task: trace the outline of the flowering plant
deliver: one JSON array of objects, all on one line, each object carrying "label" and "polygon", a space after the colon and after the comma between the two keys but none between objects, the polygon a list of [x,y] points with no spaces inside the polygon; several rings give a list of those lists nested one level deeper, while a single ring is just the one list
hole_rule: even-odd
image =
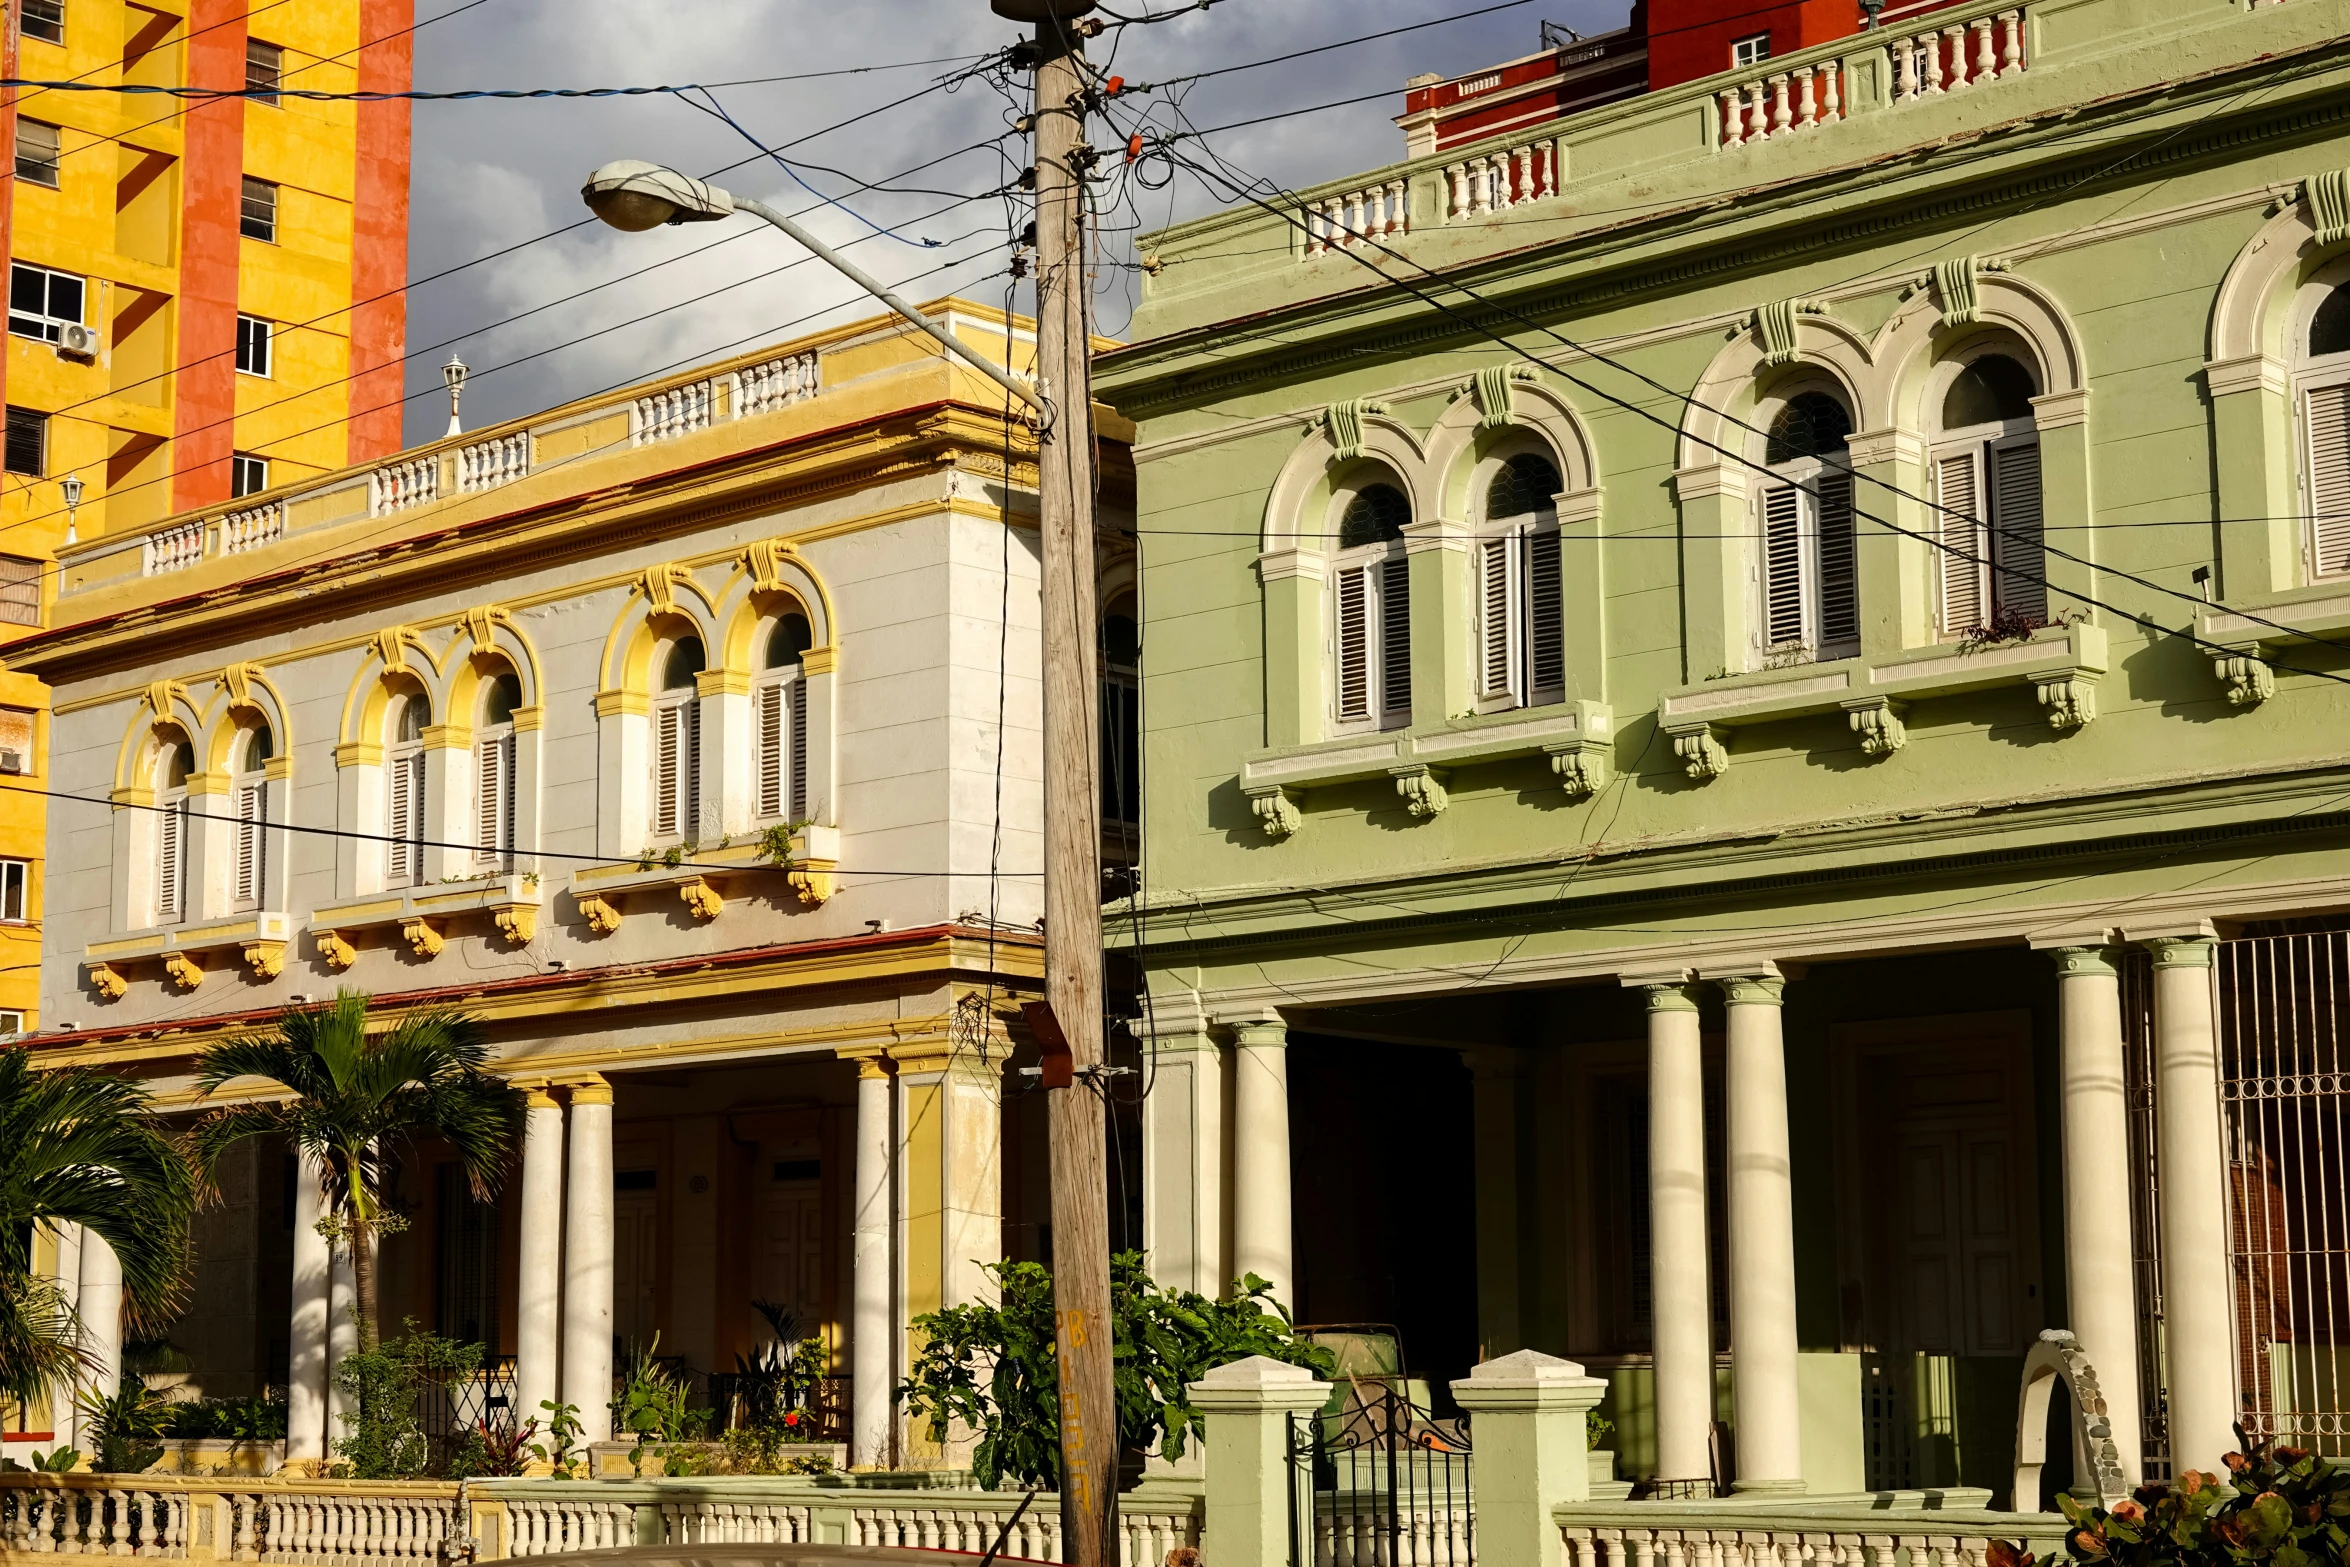
[{"label": "flowering plant", "polygon": [[2287,1567],[2350,1566],[2350,1473],[2311,1452],[2293,1447],[2260,1448],[2247,1442],[2252,1451],[2226,1454],[2226,1476],[2190,1470],[2168,1483],[2149,1483],[2107,1509],[2064,1498],[2061,1504],[2072,1527],[2065,1538],[2069,1556],[2083,1567],[2226,1567],[2256,1563]]}]

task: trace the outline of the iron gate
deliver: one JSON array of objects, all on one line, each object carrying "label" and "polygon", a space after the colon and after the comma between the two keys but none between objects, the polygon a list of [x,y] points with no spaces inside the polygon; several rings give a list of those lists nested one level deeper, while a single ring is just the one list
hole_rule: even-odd
[{"label": "iron gate", "polygon": [[1342,1383],[1337,1407],[1291,1417],[1289,1432],[1290,1567],[1470,1567],[1475,1559],[1467,1418],[1441,1422],[1432,1419],[1395,1386],[1365,1381]]}]

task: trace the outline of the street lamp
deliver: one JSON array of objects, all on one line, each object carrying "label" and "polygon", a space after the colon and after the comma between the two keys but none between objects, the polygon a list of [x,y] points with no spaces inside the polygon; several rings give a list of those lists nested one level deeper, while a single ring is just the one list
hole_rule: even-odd
[{"label": "street lamp", "polygon": [[459,416],[459,407],[462,389],[468,374],[468,368],[454,352],[450,361],[440,369],[449,394],[450,406],[450,419],[446,435],[452,437],[463,433]]},{"label": "street lamp", "polygon": [[617,160],[595,170],[581,190],[582,199],[601,221],[624,232],[641,232],[665,225],[721,220],[739,212],[765,219],[942,346],[946,352],[982,373],[1049,419],[1051,406],[1041,392],[970,349],[923,315],[920,310],[830,248],[786,215],[756,200],[738,197],[706,181],[642,160]]},{"label": "street lamp", "polygon": [[84,481],[80,480],[77,473],[70,473],[60,484],[60,493],[67,511],[68,521],[65,538],[67,545],[77,542],[76,514],[85,490]]}]

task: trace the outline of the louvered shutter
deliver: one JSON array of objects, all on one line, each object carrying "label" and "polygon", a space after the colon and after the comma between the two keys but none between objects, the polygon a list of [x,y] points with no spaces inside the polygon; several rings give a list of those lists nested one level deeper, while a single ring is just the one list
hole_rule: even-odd
[{"label": "louvered shutter", "polygon": [[513,845],[514,822],[513,737],[510,733],[485,737],[476,743],[476,859],[503,866]]},{"label": "louvered shutter", "polygon": [[235,814],[234,899],[241,904],[258,904],[262,899],[266,877],[266,785],[266,781],[238,786],[235,796]]},{"label": "louvered shutter", "polygon": [[683,726],[686,709],[674,705],[661,708],[656,714],[653,832],[658,836],[678,835],[681,817],[680,792],[682,754],[685,741]]},{"label": "louvered shutter", "polygon": [[1561,692],[1564,688],[1563,586],[1560,535],[1556,528],[1542,528],[1530,534],[1527,545],[1527,576],[1526,615],[1529,627],[1530,684],[1535,694]]},{"label": "louvered shutter", "polygon": [[168,802],[157,818],[157,844],[156,918],[158,923],[176,922],[182,917],[184,889],[184,858],[186,801]]},{"label": "louvered shutter", "polygon": [[1343,722],[1359,721],[1371,716],[1370,623],[1372,602],[1371,575],[1376,566],[1342,569],[1336,583],[1336,626],[1334,630],[1338,718]]},{"label": "louvered shutter", "polygon": [[782,681],[772,679],[757,689],[755,700],[756,756],[756,814],[763,819],[783,818],[788,808],[786,693]]},{"label": "louvered shutter", "polygon": [[2313,576],[2328,576],[2350,571],[2350,383],[2309,389],[2304,395],[2304,417],[2308,446],[2307,463]]},{"label": "louvered shutter", "polygon": [[790,682],[786,691],[790,728],[790,753],[788,819],[794,821],[808,820],[812,818],[808,779],[809,767],[809,685],[803,676]]},{"label": "louvered shutter", "polygon": [[2036,441],[1996,448],[1991,451],[1992,557],[1998,569],[1994,579],[1994,606],[2042,623],[2048,616],[2039,450]]},{"label": "louvered shutter", "polygon": [[389,879],[393,885],[412,883],[421,876],[421,810],[423,757],[413,753],[393,757],[389,771],[388,792]]},{"label": "louvered shutter", "polygon": [[1477,546],[1479,606],[1479,661],[1478,696],[1483,699],[1518,699],[1519,631],[1518,539],[1514,534],[1480,541]]},{"label": "louvered shutter", "polygon": [[1979,452],[1971,450],[1942,456],[1936,463],[1940,568],[1942,587],[1942,629],[1946,637],[1963,637],[1986,624],[1990,605],[1980,520]]},{"label": "louvered shutter", "polygon": [[1805,643],[1801,490],[1792,485],[1777,485],[1766,491],[1762,501],[1762,530],[1765,646],[1775,648]]},{"label": "louvered shutter", "polygon": [[1382,562],[1379,595],[1381,688],[1381,707],[1384,716],[1408,715],[1411,705],[1410,627],[1408,561],[1399,555]]},{"label": "louvered shutter", "polygon": [[699,825],[699,764],[698,703],[689,701],[679,706],[681,740],[680,773],[677,791],[679,819],[675,832],[685,837],[696,836]]},{"label": "louvered shutter", "polygon": [[1851,499],[1851,477],[1844,472],[1825,472],[1816,480],[1818,525],[1819,637],[1822,646],[1853,643],[1859,637],[1854,521]]}]

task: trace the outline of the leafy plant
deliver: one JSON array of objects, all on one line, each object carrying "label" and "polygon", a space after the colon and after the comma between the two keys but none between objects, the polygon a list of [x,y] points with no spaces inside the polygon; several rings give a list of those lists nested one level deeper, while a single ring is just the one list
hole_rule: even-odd
[{"label": "leafy plant", "polygon": [[[45,1452],[36,1449],[31,1455],[30,1472],[62,1474],[72,1472],[84,1455],[77,1449],[61,1446]],[[0,1459],[0,1472],[27,1472],[29,1467],[10,1459]]]},{"label": "leafy plant", "polygon": [[257,1444],[283,1439],[287,1431],[287,1412],[283,1397],[265,1396],[250,1399],[212,1398],[171,1404],[165,1435],[176,1441],[224,1439],[241,1444]]},{"label": "leafy plant", "polygon": [[1613,1422],[1600,1416],[1595,1408],[1586,1412],[1586,1427],[1587,1449],[1598,1450],[1614,1427]]},{"label": "leafy plant", "polygon": [[828,1454],[790,1451],[813,1440],[813,1418],[800,1410],[786,1410],[771,1420],[755,1425],[743,1425],[730,1429],[724,1436],[725,1460],[730,1473],[766,1475],[821,1474],[832,1472],[833,1464]]},{"label": "leafy plant", "polygon": [[[2272,1563],[2279,1567],[2311,1567],[2350,1560],[2350,1473],[2303,1449],[2288,1446],[2265,1450],[2248,1443],[2252,1451],[2226,1454],[2226,1477],[2189,1470],[2170,1483],[2148,1483],[2109,1510],[2065,1497],[2059,1500],[2072,1527],[2065,1538],[2069,1556],[2084,1567],[2232,1567],[2236,1564]],[[2018,1561],[1993,1561],[1989,1567],[2030,1567],[2029,1556]]]},{"label": "leafy plant", "polygon": [[547,1441],[530,1444],[529,1450],[538,1461],[549,1464],[558,1476],[574,1479],[573,1468],[580,1455],[576,1445],[584,1430],[579,1418],[578,1405],[542,1400],[540,1407],[547,1415]]},{"label": "leafy plant", "polygon": [[110,1396],[87,1389],[75,1400],[97,1445],[91,1467],[101,1473],[140,1473],[153,1465],[166,1451],[162,1440],[171,1415],[171,1402],[135,1376],[123,1376],[116,1392]]},{"label": "leafy plant", "polygon": [[[956,1306],[914,1319],[927,1339],[899,1396],[912,1412],[927,1418],[931,1439],[943,1442],[958,1424],[981,1434],[971,1457],[975,1480],[990,1490],[1006,1477],[1019,1484],[1055,1488],[1059,1482],[1059,1416],[1051,1275],[1039,1263],[1007,1262],[988,1266],[1000,1285],[997,1304]],[[1180,1458],[1193,1437],[1205,1437],[1205,1419],[1184,1390],[1212,1368],[1260,1354],[1333,1377],[1337,1362],[1329,1350],[1298,1339],[1286,1310],[1271,1298],[1271,1283],[1251,1273],[1221,1300],[1160,1288],[1147,1276],[1140,1253],[1124,1252],[1112,1257],[1111,1297],[1116,1397],[1121,1448],[1135,1452],[1156,1445],[1166,1458]]]},{"label": "leafy plant", "polygon": [[767,1323],[773,1338],[748,1356],[736,1356],[735,1390],[739,1405],[736,1423],[751,1428],[774,1426],[786,1412],[805,1407],[809,1394],[829,1366],[829,1352],[821,1339],[804,1333],[796,1313],[778,1303],[754,1299],[752,1306]]},{"label": "leafy plant", "polygon": [[448,1467],[450,1479],[510,1477],[521,1475],[535,1447],[529,1440],[539,1430],[534,1419],[513,1430],[496,1428],[485,1419],[479,1419],[454,1448]]},{"label": "leafy plant", "polygon": [[804,820],[774,824],[760,830],[755,840],[758,847],[757,857],[778,869],[789,870],[795,863],[794,840],[811,825],[811,821]]},{"label": "leafy plant", "polygon": [[411,1317],[400,1336],[347,1355],[336,1370],[337,1382],[344,1394],[345,1407],[340,1416],[348,1431],[333,1446],[348,1466],[352,1479],[416,1479],[429,1473],[431,1451],[418,1412],[418,1394],[429,1381],[474,1374],[478,1369],[483,1348],[422,1332]]}]

